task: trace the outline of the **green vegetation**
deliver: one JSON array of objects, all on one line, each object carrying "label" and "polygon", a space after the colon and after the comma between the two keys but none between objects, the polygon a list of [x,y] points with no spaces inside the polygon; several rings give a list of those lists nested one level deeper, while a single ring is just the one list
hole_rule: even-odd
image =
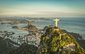
[{"label": "green vegetation", "polygon": [[40,47],[37,54],[85,54],[85,50],[82,48],[80,46],[72,35],[66,33],[62,30],[56,27],[48,27],[46,30],[45,35],[44,33],[41,37]]}]

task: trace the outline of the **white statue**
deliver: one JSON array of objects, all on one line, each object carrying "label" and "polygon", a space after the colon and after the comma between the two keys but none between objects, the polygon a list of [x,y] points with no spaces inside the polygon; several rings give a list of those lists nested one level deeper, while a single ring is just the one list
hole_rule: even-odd
[{"label": "white statue", "polygon": [[57,18],[55,19],[54,20],[54,26],[58,27],[58,23],[60,20],[61,19]]}]

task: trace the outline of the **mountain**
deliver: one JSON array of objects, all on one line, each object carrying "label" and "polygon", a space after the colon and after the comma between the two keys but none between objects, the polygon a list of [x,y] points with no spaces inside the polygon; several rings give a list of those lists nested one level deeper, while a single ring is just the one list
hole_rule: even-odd
[{"label": "mountain", "polygon": [[41,36],[41,40],[39,48],[37,54],[85,54],[85,50],[80,46],[74,37],[70,34],[57,27],[45,27],[44,31],[45,29],[45,31],[43,35]]}]

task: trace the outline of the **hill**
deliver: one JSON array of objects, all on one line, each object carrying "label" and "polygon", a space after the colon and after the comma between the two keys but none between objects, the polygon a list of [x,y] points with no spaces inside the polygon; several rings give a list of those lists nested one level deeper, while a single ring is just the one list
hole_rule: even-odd
[{"label": "hill", "polygon": [[37,54],[85,54],[85,50],[81,47],[73,36],[69,34],[57,27],[48,27],[46,28],[45,29],[45,33],[41,36],[41,40],[39,48]]}]

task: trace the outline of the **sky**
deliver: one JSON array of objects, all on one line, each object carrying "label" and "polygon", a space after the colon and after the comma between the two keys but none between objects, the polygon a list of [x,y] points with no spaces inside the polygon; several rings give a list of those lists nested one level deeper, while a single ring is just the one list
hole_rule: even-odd
[{"label": "sky", "polygon": [[58,16],[85,16],[85,0],[0,0],[0,16],[38,16],[36,17],[41,16],[46,16],[44,17],[48,16],[52,17],[55,16],[53,17]]}]

